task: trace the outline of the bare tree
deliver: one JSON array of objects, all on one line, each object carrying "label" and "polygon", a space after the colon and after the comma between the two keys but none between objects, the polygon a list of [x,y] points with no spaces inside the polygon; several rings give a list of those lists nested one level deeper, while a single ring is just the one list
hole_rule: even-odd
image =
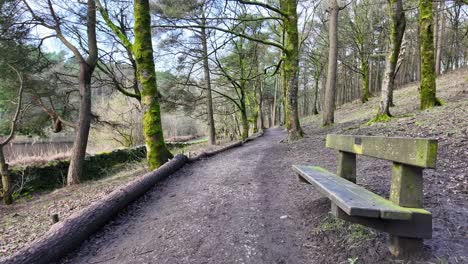
[{"label": "bare tree", "polygon": [[[91,80],[98,58],[98,52],[96,34],[96,4],[94,0],[87,0],[86,13],[87,46],[86,51],[80,53],[80,48],[84,50],[84,47],[75,45],[70,38],[65,35],[64,30],[66,20],[57,13],[51,0],[46,1],[47,14],[37,14],[30,5],[27,0],[22,0],[37,25],[45,27],[55,32],[53,36],[59,39],[73,54],[79,65],[79,76],[80,106],[78,120],[75,131],[75,138],[67,178],[67,184],[70,185],[79,183],[83,173],[83,169],[91,122]],[[81,45],[81,36],[78,36]]]}]

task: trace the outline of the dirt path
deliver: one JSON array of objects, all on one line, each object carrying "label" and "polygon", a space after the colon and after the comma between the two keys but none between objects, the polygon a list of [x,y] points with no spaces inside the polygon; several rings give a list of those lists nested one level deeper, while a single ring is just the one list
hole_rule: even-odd
[{"label": "dirt path", "polygon": [[[67,258],[61,263],[167,263],[171,264],[188,263],[250,263],[254,264],[349,263],[468,263],[468,255],[466,249],[468,245],[466,197],[466,184],[446,184],[455,175],[465,175],[468,160],[458,154],[466,151],[468,142],[464,136],[446,136],[441,132],[414,126],[411,118],[396,119],[398,126],[391,123],[359,128],[360,121],[338,124],[331,128],[319,128],[307,125],[305,138],[292,144],[279,143],[285,136],[284,130],[276,128],[267,130],[264,136],[243,146],[185,167],[148,193]],[[334,172],[336,167],[336,151],[324,148],[326,133],[373,135],[396,135],[416,137],[435,137],[439,138],[438,169],[425,171],[425,207],[433,213],[433,239],[425,241],[425,251],[410,262],[393,259],[388,250],[387,235],[358,225],[350,224],[329,215],[330,202],[309,185],[299,184],[291,168],[291,164],[316,164]],[[358,184],[388,198],[391,162],[359,156],[358,161]],[[464,116],[448,108],[437,113],[450,113],[454,117]],[[421,113],[418,118],[423,121],[426,114]],[[434,119],[434,113],[426,113]]]},{"label": "dirt path", "polygon": [[292,163],[282,157],[288,150],[288,146],[279,142],[285,135],[282,129],[269,129],[263,137],[242,147],[185,167],[161,185],[156,187],[101,232],[83,245],[81,249],[64,261],[68,263],[304,263],[310,263],[306,253],[309,248],[302,246],[307,243],[308,234],[304,233],[303,212],[304,198],[314,200],[314,193],[310,192],[297,193],[294,189],[300,188],[290,168]]}]

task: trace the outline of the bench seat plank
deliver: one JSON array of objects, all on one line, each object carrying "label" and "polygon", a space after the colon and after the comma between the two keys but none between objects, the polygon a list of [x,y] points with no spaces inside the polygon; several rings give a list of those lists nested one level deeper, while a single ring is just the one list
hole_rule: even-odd
[{"label": "bench seat plank", "polygon": [[293,169],[300,176],[308,182],[318,188],[320,192],[326,196],[334,203],[350,216],[354,216],[374,218],[400,220],[411,220],[413,213],[422,214],[430,214],[430,212],[420,208],[411,208],[401,207],[378,195],[369,191],[364,188],[334,174],[320,167],[304,165],[294,165]]}]

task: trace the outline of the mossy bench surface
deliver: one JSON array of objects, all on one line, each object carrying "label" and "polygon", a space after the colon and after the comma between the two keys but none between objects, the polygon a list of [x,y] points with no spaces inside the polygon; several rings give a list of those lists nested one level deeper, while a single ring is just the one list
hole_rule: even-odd
[{"label": "mossy bench surface", "polygon": [[316,187],[334,203],[350,216],[354,216],[394,220],[411,220],[414,214],[419,214],[430,215],[430,212],[420,208],[408,208],[399,206],[382,197],[363,188],[320,167],[301,165],[294,165],[293,168],[298,174],[301,177]]}]

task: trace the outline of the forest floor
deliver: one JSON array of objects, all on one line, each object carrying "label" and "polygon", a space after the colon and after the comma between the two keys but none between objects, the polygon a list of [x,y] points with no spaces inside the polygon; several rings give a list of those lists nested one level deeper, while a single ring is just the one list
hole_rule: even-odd
[{"label": "forest floor", "polygon": [[[51,214],[58,214],[60,219],[64,219],[73,213],[84,208],[94,202],[100,199],[111,192],[119,186],[124,185],[136,177],[148,172],[146,161],[137,163],[131,163],[116,171],[110,170],[108,176],[98,180],[88,181],[78,185],[61,188],[51,192],[38,193],[23,195],[15,201],[14,205],[6,206],[0,203],[0,260],[4,257],[11,255],[23,247],[28,243],[39,237],[49,230],[51,226]],[[219,145],[214,146],[210,146],[206,143],[202,143],[171,150],[174,154],[181,153],[192,156],[196,155],[202,151],[211,151],[222,147],[230,143],[222,141]]]},{"label": "forest floor", "polygon": [[[319,115],[303,119],[305,138],[295,143],[279,143],[287,135],[282,128],[268,129],[264,136],[244,145],[204,160],[187,165],[131,205],[62,262],[69,263],[289,263],[408,263],[392,257],[387,248],[387,236],[383,233],[335,219],[329,214],[330,202],[309,185],[300,184],[290,167],[294,164],[315,164],[332,171],[336,169],[336,151],[324,148],[327,133],[396,136],[424,137],[438,139],[439,143],[437,169],[424,171],[424,205],[433,215],[433,238],[425,241],[424,254],[414,257],[411,263],[468,263],[468,156],[468,69],[445,75],[438,79],[438,95],[446,105],[425,111],[418,111],[417,84],[409,85],[395,92],[394,118],[385,123],[366,124],[376,112],[379,98],[372,98],[367,104],[351,103],[341,106],[336,113],[336,125],[325,128],[319,126]],[[391,162],[362,157],[358,157],[358,184],[388,198],[391,169]],[[9,213],[8,219],[25,218],[29,213],[26,207],[21,213]],[[47,213],[46,205],[38,212]],[[2,254],[12,254],[15,249]],[[18,220],[14,226],[22,226]]]},{"label": "forest floor", "polygon": [[[337,112],[337,125],[323,129],[318,126],[319,116],[305,119],[305,138],[295,143],[279,143],[286,135],[282,128],[268,129],[264,136],[243,146],[184,167],[168,179],[155,187],[64,260],[63,263],[286,263],[409,263],[392,257],[387,248],[387,235],[373,230],[336,219],[329,215],[330,202],[309,185],[300,184],[291,169],[292,164],[316,164],[335,171],[336,151],[324,148],[326,133],[396,136],[425,137],[438,139],[439,143],[437,169],[424,171],[424,206],[433,213],[433,239],[425,240],[424,254],[413,257],[411,263],[468,263],[468,155],[468,88],[467,71],[447,74],[438,80],[439,89],[438,96],[445,102],[444,106],[424,111],[417,110],[417,85],[411,85],[395,92],[394,118],[387,123],[365,124],[376,112],[378,99],[374,98],[364,105],[353,103],[342,106]],[[362,157],[358,157],[358,183],[388,198],[391,168],[391,162]]]}]

